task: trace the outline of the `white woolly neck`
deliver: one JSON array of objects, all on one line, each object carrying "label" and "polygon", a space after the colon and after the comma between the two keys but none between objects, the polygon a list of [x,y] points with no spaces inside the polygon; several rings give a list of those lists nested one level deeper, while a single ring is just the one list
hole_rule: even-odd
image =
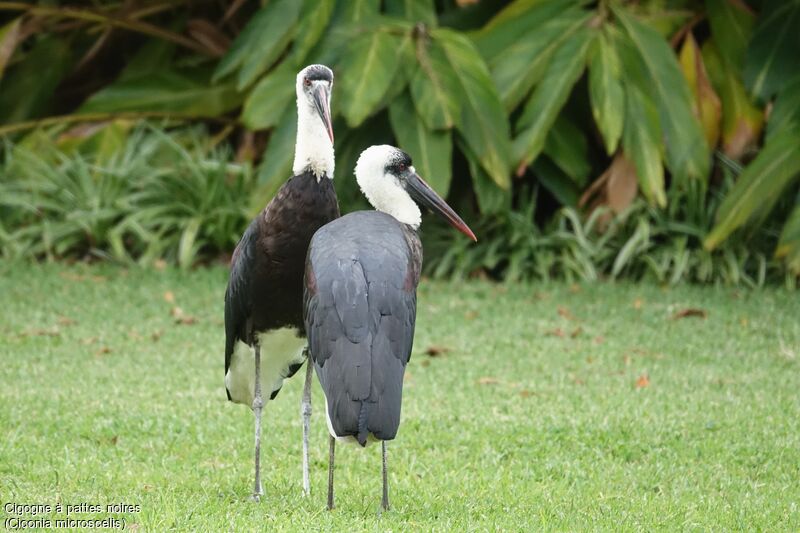
[{"label": "white woolly neck", "polygon": [[294,175],[298,175],[307,170],[312,172],[319,181],[323,175],[332,180],[334,176],[334,149],[323,122],[313,105],[298,87],[297,96],[297,103],[298,115],[297,132],[293,170]]},{"label": "white woolly neck", "polygon": [[387,164],[396,148],[387,145],[373,146],[364,151],[359,158],[355,171],[357,183],[371,204],[377,210],[389,214],[402,223],[410,225],[416,229],[421,225],[421,211],[409,194],[399,183],[396,177],[385,170]]}]

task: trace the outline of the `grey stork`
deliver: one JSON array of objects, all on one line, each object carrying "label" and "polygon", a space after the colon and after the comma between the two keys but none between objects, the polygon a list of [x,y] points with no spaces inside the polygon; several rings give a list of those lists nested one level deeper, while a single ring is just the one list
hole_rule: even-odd
[{"label": "grey stork", "polygon": [[415,327],[416,293],[422,261],[422,247],[418,233],[421,221],[420,204],[445,218],[450,224],[473,240],[475,236],[459,216],[417,174],[408,154],[392,146],[371,146],[360,155],[355,171],[358,184],[376,211],[361,211],[348,214],[327,224],[315,233],[309,246],[305,271],[304,316],[310,356],[326,398],[326,416],[330,435],[329,454],[328,508],[333,509],[333,473],[336,440],[359,443],[363,448],[370,441],[381,441],[383,484],[382,507],[388,509],[386,441],[395,438],[399,426],[404,372],[411,353]]},{"label": "grey stork", "polygon": [[[260,444],[262,408],[267,400],[275,399],[285,379],[294,375],[306,359],[302,303],[304,262],[309,241],[316,230],[339,216],[338,202],[332,182],[334,171],[333,135],[330,108],[333,73],[327,66],[310,65],[299,72],[296,78],[296,88],[298,119],[293,175],[279,190],[262,212],[250,223],[234,251],[225,298],[225,384],[228,400],[251,406],[255,417],[255,473],[253,498],[258,501],[263,494],[260,472]],[[301,407],[303,422],[303,487],[306,495],[310,491],[308,475],[308,428],[311,411],[310,392],[312,373],[309,364]],[[266,356],[261,358],[261,348]]]}]

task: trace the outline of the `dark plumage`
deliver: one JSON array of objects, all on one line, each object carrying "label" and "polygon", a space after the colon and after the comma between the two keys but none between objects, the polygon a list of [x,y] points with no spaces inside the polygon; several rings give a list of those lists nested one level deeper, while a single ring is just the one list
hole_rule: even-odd
[{"label": "dark plumage", "polygon": [[225,372],[229,369],[236,341],[240,340],[251,347],[256,332],[287,327],[296,328],[299,336],[304,332],[302,303],[303,279],[303,267],[309,242],[314,233],[324,225],[340,216],[333,181],[324,177],[319,180],[309,171],[289,179],[263,211],[251,222],[234,251],[228,286],[225,295]]},{"label": "dark plumage", "polygon": [[349,214],[323,227],[312,239],[306,264],[305,297],[305,323],[311,357],[328,402],[328,414],[333,429],[338,437],[354,436],[363,447],[370,433],[382,441],[395,438],[399,425],[404,369],[411,355],[416,309],[416,291],[422,259],[420,242],[415,230],[386,214],[374,211],[362,211]]}]

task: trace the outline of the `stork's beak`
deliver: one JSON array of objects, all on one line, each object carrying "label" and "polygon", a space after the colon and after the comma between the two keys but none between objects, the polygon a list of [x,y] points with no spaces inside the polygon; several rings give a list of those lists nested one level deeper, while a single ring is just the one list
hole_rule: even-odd
[{"label": "stork's beak", "polygon": [[478,241],[472,231],[466,224],[442,198],[415,172],[409,172],[406,177],[406,181],[409,186],[409,193],[413,199],[448,221],[450,225],[469,237],[472,241]]},{"label": "stork's beak", "polygon": [[333,132],[330,108],[330,88],[324,84],[320,83],[314,89],[313,94],[313,98],[316,109],[327,130],[330,139],[333,144],[334,141],[334,136]]}]

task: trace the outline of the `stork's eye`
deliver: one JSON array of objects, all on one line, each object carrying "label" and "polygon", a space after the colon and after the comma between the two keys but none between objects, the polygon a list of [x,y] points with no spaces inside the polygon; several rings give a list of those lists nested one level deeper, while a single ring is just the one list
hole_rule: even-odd
[{"label": "stork's eye", "polygon": [[398,171],[403,172],[405,172],[407,169],[407,165],[404,163],[398,163],[396,167]]},{"label": "stork's eye", "polygon": [[312,86],[311,85],[311,80],[307,78],[304,78],[304,82],[303,82],[306,87]]}]

